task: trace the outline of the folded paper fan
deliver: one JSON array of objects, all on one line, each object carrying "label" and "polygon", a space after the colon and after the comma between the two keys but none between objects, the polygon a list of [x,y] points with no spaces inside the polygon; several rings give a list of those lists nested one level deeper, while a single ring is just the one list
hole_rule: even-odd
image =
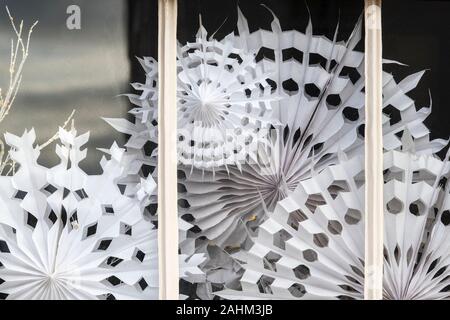
[{"label": "folded paper fan", "polygon": [[[270,210],[303,180],[337,162],[338,152],[343,151],[350,156],[364,154],[364,54],[354,50],[361,37],[361,20],[357,23],[348,41],[340,42],[313,35],[311,21],[304,33],[294,30],[282,31],[279,20],[274,16],[271,30],[258,30],[251,34],[245,18],[239,10],[238,29],[240,35],[233,38],[236,47],[252,52],[258,52],[263,58],[259,61],[275,88],[274,95],[280,98],[272,103],[273,110],[272,114],[273,122],[282,124],[269,132],[269,139],[242,165],[217,168],[207,171],[189,167],[182,167],[184,174],[179,181],[183,186],[179,196],[183,200],[180,213],[196,226],[192,236],[198,238],[205,237],[221,246],[233,245],[245,236],[241,229],[236,230],[240,224],[262,219],[265,206]],[[397,84],[391,74],[383,71],[383,93],[384,97],[383,138],[385,151],[401,148],[401,137],[406,128],[414,139],[416,153],[421,154],[431,154],[445,147],[446,141],[439,139],[430,141],[429,132],[423,122],[430,112],[430,108],[423,108],[417,111],[414,100],[407,96],[408,92],[415,88],[423,73],[415,73]]]},{"label": "folded paper fan", "polygon": [[185,165],[205,169],[238,164],[245,161],[249,154],[255,153],[257,144],[261,143],[267,133],[264,129],[268,129],[276,123],[271,115],[272,109],[271,105],[277,98],[272,92],[272,87],[265,81],[270,75],[262,71],[262,66],[255,63],[255,52],[235,48],[233,44],[234,35],[231,34],[220,41],[208,38],[206,30],[201,25],[195,42],[187,44],[179,48],[177,61],[180,72],[178,74],[178,131],[179,161]]},{"label": "folded paper fan", "polygon": [[[265,139],[266,129],[276,123],[271,116],[271,104],[277,99],[272,93],[271,87],[266,81],[268,74],[262,72],[262,67],[254,62],[254,53],[233,47],[233,34],[220,41],[208,38],[206,30],[201,26],[195,41],[179,47],[177,60],[178,70],[178,158],[181,164],[203,169],[236,164],[245,161],[249,153],[256,151],[256,142]],[[157,86],[158,80],[157,63],[152,57],[140,60],[146,74],[146,84],[134,83],[133,87],[142,93],[127,95],[132,103],[138,107],[131,111],[136,118],[134,123],[124,119],[104,119],[118,131],[132,135],[125,146],[135,149],[142,149],[147,141],[157,142]]]},{"label": "folded paper fan", "polygon": [[[238,252],[235,256],[245,270],[240,282],[240,290],[227,289],[216,293],[222,297],[232,299],[363,299],[364,267],[364,182],[362,174],[364,163],[360,156],[349,159],[342,159],[340,163],[329,167],[313,177],[301,182],[293,192],[278,204],[267,220],[260,227],[253,246],[247,251]],[[440,180],[449,173],[449,165],[432,156],[398,151],[389,151],[384,154],[385,182],[384,189],[385,223],[383,295],[385,299],[450,299],[450,270],[449,266],[450,246],[450,197],[448,183],[441,189]],[[310,198],[321,199],[322,204],[312,206],[308,203]]]},{"label": "folded paper fan", "polygon": [[88,176],[77,165],[86,157],[86,149],[82,150],[89,137],[88,133],[76,137],[76,131],[59,130],[60,144],[56,149],[61,163],[50,170],[36,163],[40,152],[34,147],[35,137],[34,131],[27,131],[20,137],[6,133],[6,140],[11,148],[10,155],[19,165],[18,171],[11,177],[0,177],[2,215],[0,215],[0,279],[0,291],[3,297],[10,299],[139,299],[156,297],[158,280],[157,266],[156,233],[151,223],[143,219],[140,200],[122,195],[116,183],[124,169],[122,161],[123,149],[111,149],[111,160],[102,159],[103,174]]},{"label": "folded paper fan", "polygon": [[[305,158],[313,148],[316,155],[314,162],[320,164],[322,157],[329,153],[335,153],[338,148],[348,152],[363,143],[364,105],[364,53],[354,50],[362,37],[362,18],[357,22],[353,31],[347,41],[337,42],[339,25],[332,40],[320,35],[313,35],[313,27],[310,19],[304,33],[296,30],[283,30],[280,21],[274,14],[270,30],[260,29],[251,33],[246,19],[239,9],[237,27],[240,35],[234,38],[236,47],[252,52],[257,52],[264,71],[270,74],[269,78],[275,87],[275,94],[280,98],[273,103],[273,117],[289,128],[291,142],[297,136],[299,148],[304,150]],[[401,143],[399,135],[407,127],[414,139],[417,153],[437,152],[445,146],[445,140],[435,140],[430,144],[429,131],[422,122],[431,112],[431,108],[416,108],[415,102],[406,94],[415,88],[424,72],[413,74],[397,84],[391,73],[383,72],[383,135],[384,147],[388,150],[400,147]],[[399,62],[384,60],[384,64]]]},{"label": "folded paper fan", "polygon": [[[143,209],[148,203],[156,184],[150,177],[141,180],[134,198],[122,194],[117,184],[129,165],[130,156],[114,144],[109,151],[110,160],[103,158],[101,162],[103,173],[99,175],[86,175],[78,165],[86,157],[86,149],[82,149],[89,137],[88,133],[78,136],[75,130],[67,131],[60,129],[59,136],[61,143],[56,149],[61,164],[49,169],[38,164],[39,148],[35,146],[35,130],[27,131],[20,137],[6,133],[6,141],[11,147],[10,156],[20,166],[13,176],[0,177],[0,206],[2,210],[0,217],[0,297],[11,299],[156,299],[158,295],[158,275],[157,232],[152,223],[144,218]],[[199,281],[204,275],[198,267],[204,260],[203,255],[197,254],[191,257],[180,255],[180,276],[188,281]]]}]

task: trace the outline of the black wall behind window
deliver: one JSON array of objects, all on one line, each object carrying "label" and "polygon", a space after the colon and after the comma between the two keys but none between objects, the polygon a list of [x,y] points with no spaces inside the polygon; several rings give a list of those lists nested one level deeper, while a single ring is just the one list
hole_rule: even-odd
[{"label": "black wall behind window", "polygon": [[128,55],[131,63],[130,74],[131,82],[145,82],[145,77],[142,68],[135,57],[150,56],[156,58],[158,53],[158,0],[128,0],[128,42],[129,40]]},{"label": "black wall behind window", "polygon": [[312,1],[284,0],[179,0],[178,17],[178,38],[181,42],[192,41],[198,29],[199,23],[199,15],[201,15],[203,24],[210,33],[217,31],[217,37],[221,38],[235,30],[237,18],[237,7],[239,6],[248,20],[250,27],[269,29],[272,18],[271,13],[267,8],[271,9],[279,18],[284,29],[296,29],[304,32],[308,22],[308,7],[311,14],[314,34],[323,34],[332,39],[338,20],[340,21],[339,41],[347,39],[363,10],[363,1],[357,0],[316,0]]},{"label": "black wall behind window", "polygon": [[407,64],[408,66],[388,66],[398,80],[410,74],[422,70],[428,70],[417,87],[409,95],[416,100],[419,107],[425,107],[429,105],[429,92],[433,101],[433,110],[425,123],[430,130],[432,138],[448,138],[450,134],[450,109],[448,105],[450,100],[449,78],[450,74],[450,1],[397,0],[396,0],[383,2],[383,56]]},{"label": "black wall behind window", "polygon": [[[248,20],[251,26],[269,29],[272,18],[271,14],[267,8],[271,9],[279,18],[283,28],[304,31],[307,25],[309,17],[308,10],[310,11],[313,24],[314,34],[323,34],[332,39],[338,20],[340,25],[339,40],[347,39],[363,10],[363,0],[318,0],[310,1],[286,0],[178,0],[178,40],[182,43],[194,40],[199,27],[200,14],[203,23],[210,34],[217,31],[216,38],[221,38],[235,30],[237,18],[237,7],[239,6]],[[129,57],[132,63],[131,72],[131,81],[143,81],[144,77],[135,57],[150,56],[157,58],[158,48],[158,14],[157,9],[158,0],[128,0],[128,19]]]}]

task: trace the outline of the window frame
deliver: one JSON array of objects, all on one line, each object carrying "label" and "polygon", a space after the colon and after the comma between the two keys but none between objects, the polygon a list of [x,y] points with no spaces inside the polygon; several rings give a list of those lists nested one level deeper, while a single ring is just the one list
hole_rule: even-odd
[{"label": "window frame", "polygon": [[[172,62],[176,60],[177,0],[158,0],[158,15],[159,27],[158,34],[159,88],[159,99],[158,138],[159,142],[158,181],[158,221],[159,291],[159,299],[178,299],[179,294],[178,239],[178,227],[177,198],[177,158],[176,141],[177,117],[176,102],[177,84],[176,63]],[[365,243],[364,298],[368,300],[382,300],[383,258],[383,237],[384,233],[383,216],[383,174],[382,119],[382,55],[381,0],[364,0],[365,36],[365,113],[366,120],[365,131]]]}]

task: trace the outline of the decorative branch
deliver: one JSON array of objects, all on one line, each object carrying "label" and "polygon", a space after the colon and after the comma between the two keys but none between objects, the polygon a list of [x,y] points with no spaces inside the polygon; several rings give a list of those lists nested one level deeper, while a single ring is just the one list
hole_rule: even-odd
[{"label": "decorative branch", "polygon": [[[24,32],[23,20],[21,20],[19,26],[17,26],[7,6],[5,7],[13,29],[17,40],[11,39],[11,50],[9,72],[9,84],[5,94],[1,87],[0,90],[0,123],[6,118],[14,102],[21,84],[23,68],[28,57],[29,51],[29,47],[32,31],[39,21],[35,21],[29,29],[25,43],[23,39],[23,30]],[[0,138],[0,173],[1,175],[8,166],[11,169],[6,173],[9,174],[14,171],[14,162],[10,159],[9,155],[5,150],[4,142]],[[17,61],[20,54],[20,62]]]},{"label": "decorative branch", "polygon": [[[23,20],[21,20],[18,29],[8,8],[6,7],[7,12],[12,26],[16,36],[16,42],[11,38],[11,49],[10,66],[9,70],[10,78],[9,86],[5,95],[0,92],[0,122],[2,122],[8,114],[12,106],[20,86],[22,77],[23,68],[28,57],[29,51],[29,46],[32,32],[38,21],[34,22],[32,26],[29,28],[26,42],[23,41]],[[19,48],[21,53],[20,58],[17,69],[16,67],[19,54]]]},{"label": "decorative branch", "polygon": [[[22,79],[22,75],[24,66],[29,54],[29,48],[32,31],[39,21],[35,21],[28,30],[25,42],[24,39],[24,24],[22,19],[17,27],[13,17],[10,12],[7,6],[6,10],[16,37],[16,39],[11,39],[11,48],[9,72],[9,83],[5,94],[1,87],[0,90],[0,123],[5,119],[12,107],[20,87]],[[4,174],[7,175],[14,174],[15,170],[16,164],[11,158],[9,154],[6,150],[5,145],[2,139],[0,139],[0,175]],[[38,147],[41,150],[60,137],[57,131],[51,138]],[[75,110],[73,110],[62,126],[64,130],[75,115]]]}]

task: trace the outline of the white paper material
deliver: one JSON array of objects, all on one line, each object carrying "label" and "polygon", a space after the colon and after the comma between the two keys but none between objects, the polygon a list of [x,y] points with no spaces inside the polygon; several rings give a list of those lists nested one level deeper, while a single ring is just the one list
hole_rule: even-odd
[{"label": "white paper material", "polygon": [[[220,40],[208,38],[206,30],[201,26],[194,42],[180,45],[178,55],[178,128],[178,157],[181,174],[179,180],[180,248],[182,253],[189,256],[196,252],[206,254],[207,260],[200,266],[205,272],[205,283],[197,285],[199,297],[213,297],[212,284],[224,284],[234,289],[241,272],[235,260],[225,255],[232,250],[243,251],[255,230],[266,218],[266,213],[274,210],[278,202],[289,196],[304,180],[317,179],[322,171],[339,162],[339,155],[344,153],[351,159],[364,155],[364,54],[354,49],[362,37],[362,24],[359,20],[347,42],[337,42],[338,27],[333,40],[313,33],[311,21],[304,32],[283,29],[279,20],[274,16],[270,30],[258,30],[252,33],[242,12],[238,11],[237,35],[231,34]],[[448,142],[440,139],[430,141],[429,131],[423,123],[432,108],[416,108],[415,102],[408,95],[418,84],[424,72],[414,73],[397,83],[391,74],[383,71],[383,138],[385,151],[402,148],[401,135],[408,130],[414,143],[414,152],[418,155],[430,155],[442,149]],[[133,123],[122,119],[106,119],[114,128],[131,136],[126,146],[129,153],[137,156],[133,172],[127,176],[127,195],[134,194],[140,178],[138,173],[142,164],[155,164],[157,160],[157,148],[150,157],[144,155],[143,148],[147,141],[157,142],[157,84],[158,79],[157,62],[152,58],[141,59],[146,76],[145,84],[132,84],[141,94],[127,96],[137,107],[131,111],[136,117]],[[309,209],[324,203],[319,191],[309,197],[307,202]],[[335,287],[326,286],[316,297],[335,297]],[[243,284],[248,277],[257,282],[258,275],[246,273]],[[355,261],[354,270],[363,271],[360,261]],[[346,296],[359,296],[361,290],[353,293],[343,290]],[[331,191],[346,187],[340,181]],[[256,60],[256,54],[266,52],[261,60]],[[230,130],[234,133],[229,140],[225,137]],[[400,63],[384,59],[384,63]],[[341,210],[341,204],[332,210]],[[275,131],[264,130],[273,126]],[[329,260],[330,266],[337,263]],[[331,275],[321,274],[326,279]]]},{"label": "white paper material", "polygon": [[[12,177],[0,177],[0,206],[2,210],[0,217],[0,279],[0,293],[7,295],[8,299],[156,299],[158,295],[157,232],[152,223],[143,217],[143,208],[147,205],[156,185],[152,178],[142,179],[135,197],[123,196],[116,184],[129,166],[125,151],[114,144],[109,151],[110,159],[103,158],[101,162],[103,174],[89,176],[80,169],[79,164],[85,157],[87,150],[83,148],[89,137],[89,133],[77,136],[75,130],[67,131],[60,129],[59,136],[61,143],[55,148],[61,162],[50,170],[38,164],[39,150],[35,143],[35,130],[27,131],[20,137],[7,133],[4,138],[11,148],[10,156],[20,167]],[[205,259],[199,254],[188,259],[180,255],[181,277],[190,280],[201,279],[203,274],[197,266]]]},{"label": "white paper material", "polygon": [[86,156],[86,149],[82,149],[89,137],[88,133],[78,136],[75,131],[59,130],[60,144],[55,148],[61,163],[49,170],[36,162],[39,152],[35,145],[35,130],[25,131],[21,138],[7,133],[5,139],[11,148],[10,155],[20,166],[13,177],[1,177],[0,183],[1,189],[0,194],[2,211],[0,235],[3,245],[0,254],[2,265],[0,276],[4,281],[0,286],[0,292],[8,294],[8,299],[93,299],[97,298],[142,299],[155,297],[157,285],[157,253],[155,249],[156,232],[151,223],[143,219],[140,201],[122,195],[115,183],[123,171],[122,157],[124,149],[111,149],[111,160],[102,159],[103,174],[89,177],[77,166]]},{"label": "white paper material", "polygon": [[265,137],[257,130],[266,129],[275,124],[271,115],[272,108],[270,104],[277,99],[266,80],[270,74],[262,71],[262,66],[256,63],[254,57],[255,52],[235,48],[233,42],[235,35],[231,34],[220,41],[209,39],[206,30],[201,26],[194,43],[189,43],[179,48],[178,57],[178,64],[180,71],[178,77],[178,114],[179,160],[182,164],[199,168],[210,168],[235,164],[245,161],[247,155],[255,152],[258,138]]},{"label": "white paper material", "polygon": [[[360,178],[365,166],[362,157],[342,158],[339,164],[330,166],[310,179],[303,180],[287,198],[279,202],[269,219],[262,224],[250,250],[237,253],[234,257],[243,262],[244,274],[241,279],[242,291],[228,289],[216,294],[222,297],[232,299],[363,299],[364,245],[364,184]],[[450,298],[448,291],[443,289],[449,286],[450,220],[449,208],[450,198],[448,186],[443,189],[439,186],[439,180],[449,172],[449,164],[429,155],[418,155],[410,152],[391,151],[384,153],[384,169],[385,239],[383,295],[384,299],[439,299]],[[311,205],[311,199],[318,201],[316,205]]]},{"label": "white paper material", "polygon": [[[138,59],[146,75],[146,84],[132,83],[134,89],[141,92],[140,94],[126,94],[129,100],[136,107],[128,112],[134,117],[133,123],[127,119],[117,118],[102,118],[116,130],[130,136],[125,145],[126,151],[126,156],[130,158],[129,163],[126,168],[127,173],[120,182],[126,186],[125,194],[130,195],[135,194],[137,185],[141,180],[141,170],[144,165],[155,167],[156,165],[157,147],[153,149],[151,155],[146,155],[144,148],[147,142],[152,142],[157,146],[157,121],[158,115],[157,111],[158,93],[158,72],[156,59],[148,58]],[[157,203],[156,188],[151,199],[151,203]],[[156,181],[157,173],[156,168],[152,172],[152,176]],[[101,150],[108,153],[108,150]]]},{"label": "white paper material", "polygon": [[[261,143],[256,157],[252,155],[247,162],[239,165],[216,168],[208,171],[182,166],[185,178],[179,180],[186,189],[178,195],[190,205],[180,209],[180,214],[194,217],[192,223],[201,230],[191,236],[204,237],[221,246],[238,245],[247,236],[241,225],[250,222],[258,224],[264,215],[264,205],[270,210],[303,180],[316,174],[331,164],[336,163],[338,153],[343,150],[350,156],[364,154],[364,83],[364,54],[354,49],[361,38],[361,20],[356,26],[348,41],[344,43],[313,35],[311,21],[304,33],[291,30],[283,32],[279,20],[274,16],[271,31],[261,30],[250,33],[246,19],[239,10],[238,28],[239,36],[234,38],[235,45],[249,52],[257,52],[263,47],[273,50],[273,57],[266,57],[258,63],[276,84],[275,95],[280,98],[273,102],[273,123],[282,123],[270,135],[268,143]],[[441,139],[429,141],[429,132],[423,123],[431,110],[425,107],[416,112],[415,102],[406,94],[417,86],[423,72],[416,73],[396,83],[391,74],[383,71],[383,105],[386,112],[399,113],[398,123],[392,123],[388,114],[383,115],[383,140],[385,150],[397,149],[402,145],[399,136],[406,128],[413,136],[418,154],[431,154],[443,148],[447,142]],[[312,54],[318,54],[326,59],[326,65],[312,64],[307,60]],[[285,57],[288,49],[303,53],[303,61]],[[290,80],[297,84],[298,90],[293,92],[283,89],[283,83]],[[314,85],[318,88],[317,97],[311,97],[307,85]],[[342,73],[344,68],[360,75],[356,80]],[[339,97],[340,103],[327,97]]]}]

